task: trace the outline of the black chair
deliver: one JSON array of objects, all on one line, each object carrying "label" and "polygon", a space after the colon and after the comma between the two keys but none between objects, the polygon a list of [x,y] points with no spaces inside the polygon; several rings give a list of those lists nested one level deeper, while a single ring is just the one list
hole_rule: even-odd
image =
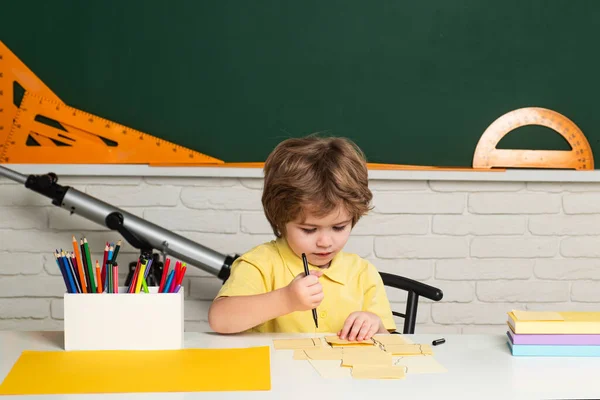
[{"label": "black chair", "polygon": [[394,311],[392,312],[394,316],[403,317],[404,321],[403,334],[414,334],[419,295],[437,302],[443,298],[443,294],[442,290],[420,282],[407,278],[387,273],[380,272],[384,285],[407,291],[408,295],[407,299],[406,310],[404,314]]}]

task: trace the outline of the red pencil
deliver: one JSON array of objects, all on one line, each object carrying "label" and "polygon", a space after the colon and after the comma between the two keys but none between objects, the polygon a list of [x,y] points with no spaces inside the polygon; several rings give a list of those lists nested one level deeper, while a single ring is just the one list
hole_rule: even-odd
[{"label": "red pencil", "polygon": [[164,265],[158,292],[161,293],[162,293],[164,286],[166,282],[166,276],[167,276],[170,263],[170,258],[167,258]]},{"label": "red pencil", "polygon": [[133,293],[137,280],[137,275],[138,275],[141,263],[141,258],[142,257],[138,258],[136,267],[134,271],[134,273],[130,282],[130,285],[128,289],[128,293]]},{"label": "red pencil", "polygon": [[184,278],[184,277],[187,267],[188,266],[184,265],[181,270],[181,271],[179,279],[177,283],[177,285],[181,285]]}]

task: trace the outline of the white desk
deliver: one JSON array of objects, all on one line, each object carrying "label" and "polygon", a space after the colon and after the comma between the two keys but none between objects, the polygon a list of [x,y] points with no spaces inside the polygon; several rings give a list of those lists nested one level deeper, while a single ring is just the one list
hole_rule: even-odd
[{"label": "white desk", "polygon": [[[436,360],[447,368],[449,372],[437,374],[408,374],[404,380],[376,380],[322,379],[307,361],[292,360],[293,351],[273,350],[272,338],[292,338],[297,336],[280,334],[276,335],[245,335],[223,336],[210,333],[189,333],[185,335],[185,347],[203,348],[247,347],[265,345],[271,345],[271,392],[220,392],[139,394],[24,396],[20,398],[29,400],[44,399],[48,400],[67,399],[211,399],[298,399],[305,400],[342,398],[346,400],[421,399],[485,399],[600,398],[600,358],[531,358],[513,357],[509,352],[504,335],[442,335],[447,340],[445,344],[433,348]],[[4,379],[23,350],[63,350],[63,332],[0,332],[0,382]],[[415,343],[429,343],[441,335],[410,335]],[[18,398],[17,396],[0,396],[0,400]]]}]

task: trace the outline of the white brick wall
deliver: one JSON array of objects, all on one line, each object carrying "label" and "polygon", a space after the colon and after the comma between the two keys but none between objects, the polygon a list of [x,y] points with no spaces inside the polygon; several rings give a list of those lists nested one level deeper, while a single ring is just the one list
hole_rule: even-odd
[{"label": "white brick wall", "polygon": [[[404,276],[441,288],[445,292],[442,302],[423,300],[419,303],[417,332],[461,333],[504,332],[507,311],[516,308],[536,310],[600,310],[600,183],[474,182],[372,180],[370,184],[374,194],[374,210],[357,225],[346,249],[369,259],[379,270]],[[60,330],[63,326],[63,282],[52,255],[53,249],[70,249],[72,235],[87,237],[95,258],[100,257],[105,242],[119,240],[119,235],[103,227],[53,206],[45,198],[6,180],[0,180],[0,329],[23,330]],[[260,200],[262,185],[261,179],[210,178],[61,177],[61,183],[69,185],[164,227],[224,254],[240,253],[274,237],[262,212]],[[207,310],[221,283],[217,278],[199,269],[190,268],[184,283],[186,290],[185,316],[187,330],[208,330]],[[385,288],[395,310],[404,311],[406,294],[395,289]],[[119,255],[122,263],[136,259],[135,249],[125,243]],[[396,319],[400,328],[403,320]]]}]

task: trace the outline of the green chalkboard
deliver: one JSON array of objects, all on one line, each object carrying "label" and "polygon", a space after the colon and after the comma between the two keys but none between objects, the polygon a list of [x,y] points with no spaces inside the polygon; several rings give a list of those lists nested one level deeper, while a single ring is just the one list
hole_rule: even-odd
[{"label": "green chalkboard", "polygon": [[[95,0],[6,1],[1,10],[0,39],[67,104],[230,162],[263,161],[278,141],[315,132],[352,138],[363,148],[370,162],[470,167],[476,143],[488,125],[508,111],[527,106],[545,107],[566,115],[582,129],[596,154],[600,156],[600,113],[597,109],[600,63],[599,39],[600,1],[478,0],[404,0],[388,1],[368,0],[273,1]],[[534,127],[515,130],[500,143],[501,148],[569,149],[565,141],[548,128]]]}]

